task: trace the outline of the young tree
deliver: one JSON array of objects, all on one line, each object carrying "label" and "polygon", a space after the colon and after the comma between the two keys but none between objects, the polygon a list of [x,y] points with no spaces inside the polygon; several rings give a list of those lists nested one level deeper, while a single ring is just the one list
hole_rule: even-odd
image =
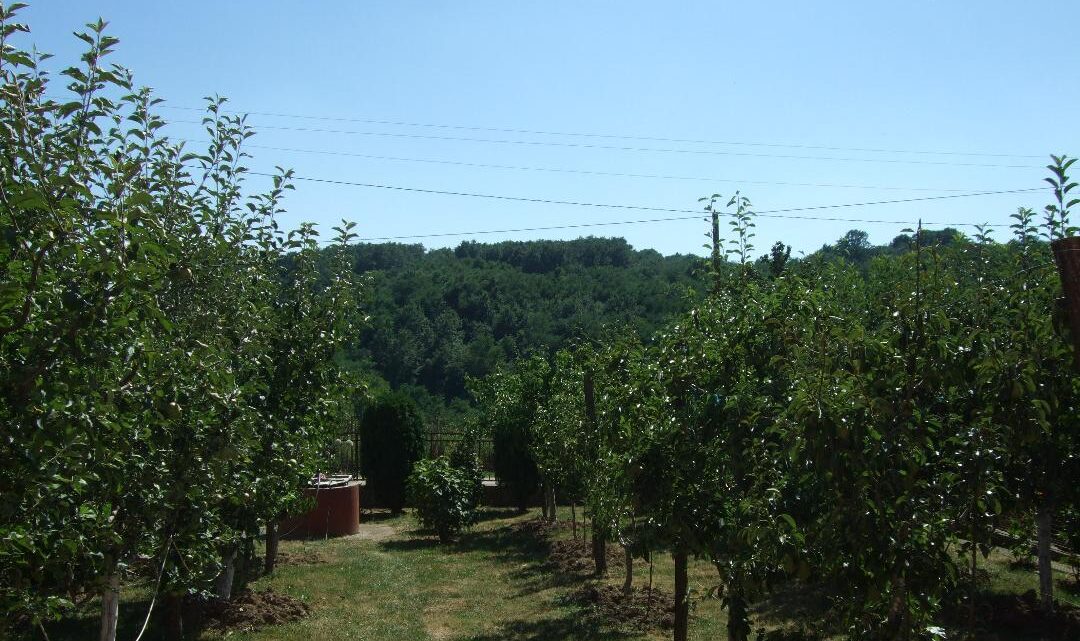
[{"label": "young tree", "polygon": [[546,511],[550,520],[555,521],[556,494],[575,503],[583,481],[583,453],[579,444],[585,428],[583,406],[581,400],[583,380],[580,368],[575,366],[573,355],[569,350],[560,350],[555,354],[550,370],[550,381],[548,391],[537,409],[536,427],[532,445],[533,454],[539,474],[544,478]]},{"label": "young tree", "polygon": [[[223,567],[221,589],[226,592],[237,539],[257,533],[256,521],[298,494],[322,446],[338,380],[332,360],[356,308],[350,269],[338,269],[328,278],[309,274],[282,281],[276,269],[287,250],[297,250],[299,266],[315,251],[313,230],[307,227],[293,244],[273,241],[273,216],[289,175],[284,171],[269,194],[242,204],[243,142],[251,134],[240,117],[222,115],[221,100],[210,100],[206,122],[210,141],[204,154],[192,154],[158,134],[164,122],[151,112],[156,101],[147,90],[137,90],[127,69],[102,63],[116,43],[100,20],[79,36],[88,46],[81,65],[63,70],[72,100],[49,98],[49,74],[40,66],[44,56],[18,50],[12,41],[21,30],[11,8],[0,8],[0,249],[0,352],[0,418],[13,429],[0,458],[0,603],[7,620],[38,624],[59,614],[87,591],[101,594],[101,639],[115,637],[119,582],[137,554],[154,558],[154,584],[175,595],[206,586]],[[281,334],[305,352],[298,366],[280,367],[267,353]],[[291,453],[284,472],[263,456],[267,449]],[[281,482],[269,492],[258,484],[269,469],[279,469]],[[268,438],[258,430],[269,423],[279,431]],[[288,386],[288,399],[274,393],[276,385]],[[348,226],[339,229],[339,243],[350,239]]]},{"label": "young tree", "polygon": [[492,435],[495,474],[500,483],[508,487],[519,509],[524,511],[530,498],[535,494],[540,478],[533,452],[538,408],[547,394],[549,367],[544,358],[534,355],[475,383],[472,391],[477,400],[486,431]]}]

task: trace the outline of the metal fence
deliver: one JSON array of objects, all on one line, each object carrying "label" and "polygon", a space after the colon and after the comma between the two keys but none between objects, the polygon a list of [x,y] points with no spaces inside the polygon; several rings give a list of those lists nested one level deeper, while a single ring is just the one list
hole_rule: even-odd
[{"label": "metal fence", "polygon": [[335,436],[325,457],[328,471],[332,472],[352,474],[359,477],[360,454],[359,421],[355,419],[348,419],[340,428]]},{"label": "metal fence", "polygon": [[[326,471],[360,475],[360,453],[362,445],[359,435],[359,421],[352,420],[341,426],[326,454]],[[430,457],[448,455],[463,438],[463,432],[448,430],[427,430],[425,434],[426,443],[425,456]],[[479,438],[477,444],[477,454],[481,469],[489,473],[493,471],[493,446],[491,438]]]},{"label": "metal fence", "polygon": [[[462,432],[452,431],[430,431],[426,433],[427,443],[427,456],[433,457],[448,455],[461,441],[464,435]],[[493,471],[493,444],[491,438],[479,438],[477,442],[477,454],[481,469],[487,472]]]}]

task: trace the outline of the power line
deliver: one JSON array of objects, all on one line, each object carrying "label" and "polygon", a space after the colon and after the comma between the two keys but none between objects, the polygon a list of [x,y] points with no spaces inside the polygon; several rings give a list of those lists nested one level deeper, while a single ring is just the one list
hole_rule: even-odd
[{"label": "power line", "polygon": [[[896,191],[960,192],[975,191],[971,189],[916,187],[856,185],[732,179],[672,175],[613,172],[564,168],[480,163],[439,159],[421,158],[375,155],[327,150],[281,147],[244,143],[246,148],[297,153],[304,153],[359,158],[363,159],[432,164],[490,169],[513,170],[631,178],[729,183],[763,185]],[[205,142],[191,139],[180,139],[190,142]]]},{"label": "power line", "polygon": [[[297,176],[292,176],[294,180],[327,184],[420,193],[510,201],[598,208],[689,214],[695,215],[663,218],[574,224],[543,227],[425,234],[365,238],[360,240],[393,240],[419,238],[426,238],[565,229],[698,219],[704,214],[699,210],[624,204],[602,203],[452,191]],[[1041,187],[1020,189],[991,191],[838,204],[808,206],[757,211],[756,216],[768,218],[875,224],[910,225],[915,221],[884,220],[796,215],[796,212],[814,211],[930,201],[981,196],[1026,193],[1041,191]],[[928,225],[957,226],[977,226],[973,223],[959,222],[924,221]],[[251,171],[251,175],[272,177],[277,174]]]},{"label": "power line", "polygon": [[[641,152],[769,158],[846,162],[865,162],[876,163],[1005,168],[1021,168],[1026,169],[1041,168],[1035,165],[1001,164],[945,161],[817,156],[712,150],[698,150],[678,148],[638,147],[584,143],[507,139],[477,138],[461,136],[448,136],[394,132],[383,132],[284,126],[261,124],[253,127],[258,130],[271,130],[292,131],[308,133],[331,133],[341,135],[350,135],[412,139],[486,143],[491,144],[537,146]],[[203,125],[202,121],[172,120],[171,123]]]},{"label": "power line", "polygon": [[[466,131],[474,131],[603,139],[633,140],[654,142],[783,148],[874,153],[982,157],[1021,158],[1038,159],[1045,155],[990,153],[952,151],[849,147],[816,145],[678,138],[669,137],[542,130],[414,122],[407,121],[348,117],[339,117],[239,110],[220,110],[226,113],[332,122],[342,122]],[[185,106],[160,105],[168,109],[205,112],[205,108]]]}]

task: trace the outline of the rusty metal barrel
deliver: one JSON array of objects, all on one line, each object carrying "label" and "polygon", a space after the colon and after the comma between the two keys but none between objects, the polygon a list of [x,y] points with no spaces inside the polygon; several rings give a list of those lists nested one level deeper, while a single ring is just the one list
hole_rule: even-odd
[{"label": "rusty metal barrel", "polygon": [[315,486],[303,489],[305,496],[314,500],[315,506],[306,513],[287,518],[278,526],[282,536],[292,538],[318,537],[322,538],[352,535],[359,532],[360,506],[360,483],[354,479],[345,483],[326,487]]}]

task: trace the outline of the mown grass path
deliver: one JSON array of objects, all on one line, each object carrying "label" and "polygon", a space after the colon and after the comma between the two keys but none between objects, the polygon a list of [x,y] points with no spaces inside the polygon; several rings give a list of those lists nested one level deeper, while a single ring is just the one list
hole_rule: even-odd
[{"label": "mown grass path", "polygon": [[542,640],[569,639],[645,639],[651,636],[622,629],[581,616],[581,607],[566,601],[567,594],[579,584],[578,579],[553,573],[544,564],[546,552],[544,543],[515,529],[513,524],[536,515],[493,510],[483,512],[480,524],[447,547],[416,531],[409,515],[377,521],[377,525],[394,527],[394,535],[377,541],[365,535],[326,541],[288,541],[282,550],[301,558],[319,556],[321,563],[284,564],[274,577],[257,580],[252,589],[271,588],[305,600],[313,606],[313,615],[302,621],[229,636],[235,639],[254,640],[429,640],[494,641],[498,639]]}]

